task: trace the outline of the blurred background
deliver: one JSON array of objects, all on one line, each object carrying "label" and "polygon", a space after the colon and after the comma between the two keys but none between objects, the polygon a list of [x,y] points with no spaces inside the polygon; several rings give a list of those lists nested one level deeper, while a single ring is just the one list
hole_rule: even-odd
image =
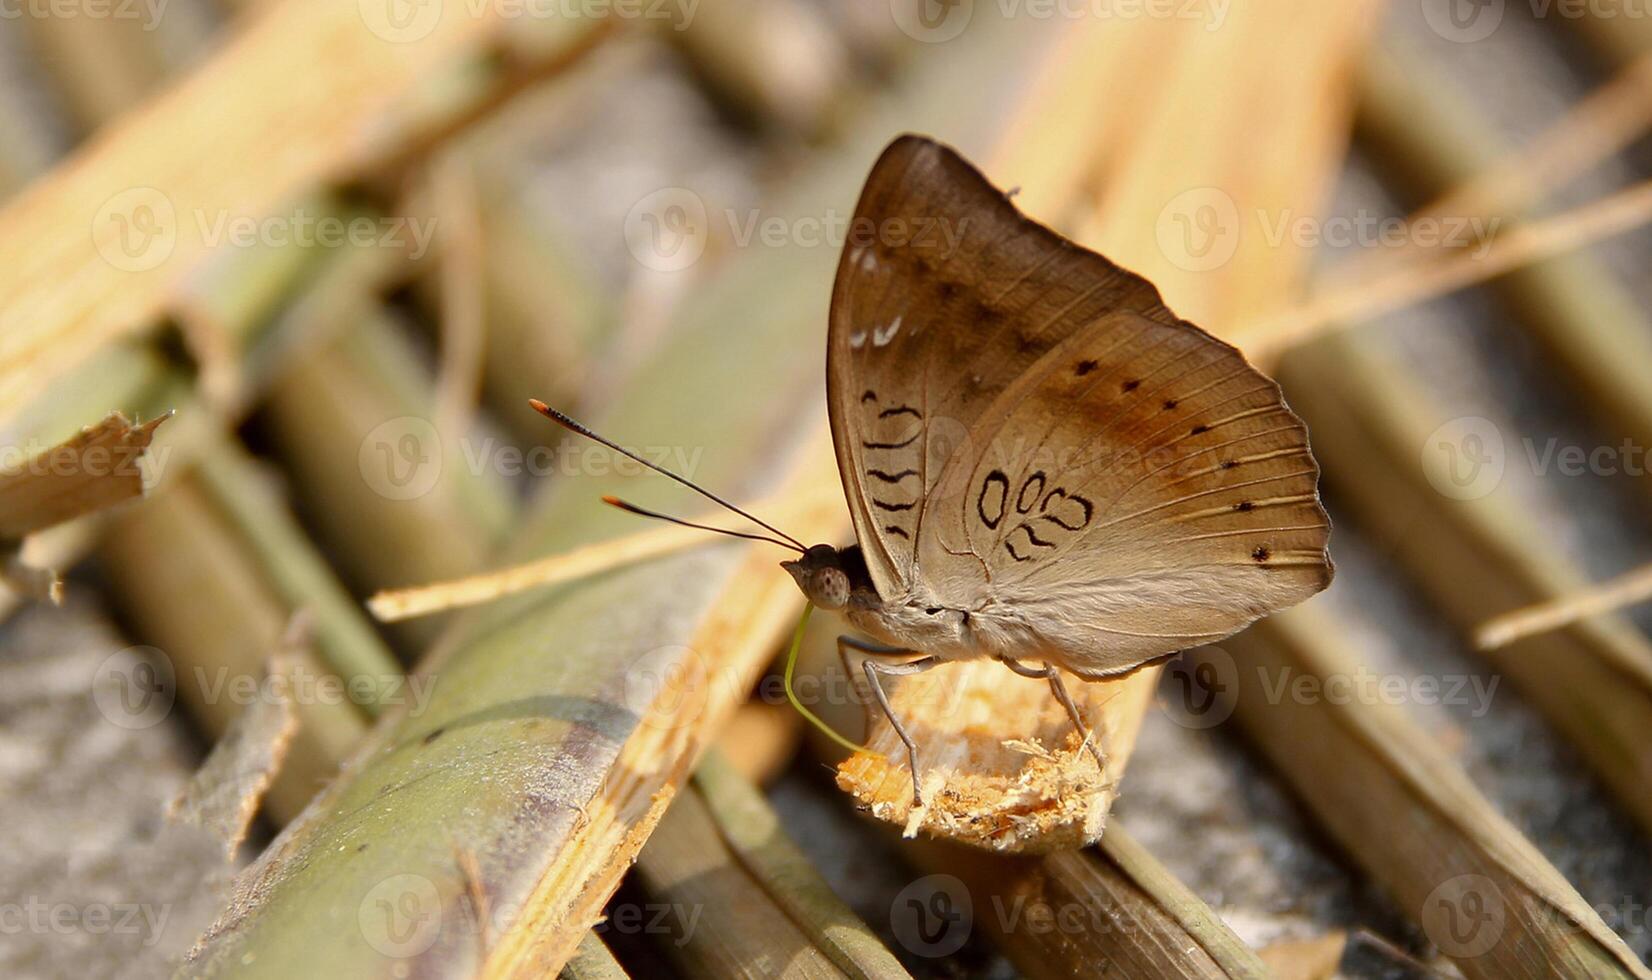
[{"label": "blurred background", "polygon": [[[1463,977],[1644,976],[1652,939],[1652,614],[1628,604],[1648,592],[1652,336],[1647,131],[1652,128],[1652,5],[1613,0],[0,0],[0,506],[6,565],[0,599],[0,971],[7,976],[376,976]],[[1154,280],[1176,312],[1246,350],[1308,421],[1333,522],[1334,587],[1299,609],[1124,683],[1108,708],[1110,829],[1099,847],[1017,858],[906,840],[836,785],[837,752],[786,707],[774,667],[802,603],[769,549],[723,544],[589,567],[573,581],[460,611],[382,623],[363,604],[376,591],[455,579],[654,529],[597,505],[602,492],[692,515],[693,498],[557,431],[526,406],[536,396],[717,490],[786,511],[800,537],[849,540],[825,437],[823,353],[831,280],[859,186],[881,147],[908,130],[955,144],[1030,215]],[[1476,633],[1492,616],[1560,600],[1559,624],[1500,645]],[[149,439],[142,501],[84,451],[86,443],[136,449]],[[814,706],[853,734],[861,707],[824,682]],[[830,678],[832,623],[805,644],[811,676]],[[829,509],[785,505],[824,487]]]}]

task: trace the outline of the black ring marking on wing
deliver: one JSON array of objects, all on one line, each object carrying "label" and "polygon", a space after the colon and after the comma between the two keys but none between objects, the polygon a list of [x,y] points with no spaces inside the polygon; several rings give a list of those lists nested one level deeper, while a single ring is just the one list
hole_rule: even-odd
[{"label": "black ring marking on wing", "polygon": [[921,413],[916,409],[906,405],[902,405],[894,408],[886,409],[880,412],[878,418],[887,418],[902,415],[910,415],[917,418],[922,418]]},{"label": "black ring marking on wing", "polygon": [[[1043,512],[1042,520],[1047,520],[1068,531],[1078,531],[1088,526],[1094,516],[1094,506],[1089,499],[1077,494],[1071,494],[1059,487],[1050,492],[1045,498],[1039,509]],[[1068,523],[1055,514],[1050,512],[1052,502],[1057,502],[1057,497],[1062,501],[1070,501],[1083,507],[1083,517],[1075,524]]]},{"label": "black ring marking on wing", "polygon": [[[994,470],[984,479],[977,501],[978,515],[983,524],[990,530],[996,530],[1004,517],[1007,500],[1009,482],[1006,474],[999,470]],[[996,516],[988,517],[986,506],[988,489],[996,484],[998,491],[998,497],[995,508]]]},{"label": "black ring marking on wing", "polygon": [[[1024,482],[1017,495],[1016,508],[1017,513],[1026,514],[1031,512],[1034,506],[1042,495],[1046,484],[1046,477],[1044,471],[1038,471]],[[1032,499],[1028,499],[1028,490],[1032,490]],[[1036,480],[1036,488],[1033,487]]]},{"label": "black ring marking on wing", "polygon": [[[1031,525],[1024,521],[1019,524],[1010,532],[1011,537],[1015,532],[1024,531],[1030,544],[1038,548],[1056,548],[1055,542],[1047,541],[1038,537]],[[1017,562],[1030,560],[1031,555],[1024,556],[1016,552],[1009,537],[1006,537],[1004,544],[1006,549]]]}]

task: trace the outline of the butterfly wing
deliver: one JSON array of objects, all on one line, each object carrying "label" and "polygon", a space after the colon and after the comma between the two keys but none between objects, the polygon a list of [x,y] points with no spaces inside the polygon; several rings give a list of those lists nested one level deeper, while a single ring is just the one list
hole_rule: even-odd
[{"label": "butterfly wing", "polygon": [[1276,385],[1247,364],[1236,350],[1170,314],[1151,284],[1029,220],[956,153],[928,140],[903,136],[879,159],[856,211],[857,227],[878,232],[846,246],[834,293],[828,354],[829,402],[839,462],[859,541],[881,598],[967,610],[978,643],[1018,655],[1036,654],[1089,677],[1122,672],[1168,653],[1230,634],[1260,616],[1308,597],[1329,583],[1328,522],[1317,498],[1317,472],[1302,423],[1286,408]]}]

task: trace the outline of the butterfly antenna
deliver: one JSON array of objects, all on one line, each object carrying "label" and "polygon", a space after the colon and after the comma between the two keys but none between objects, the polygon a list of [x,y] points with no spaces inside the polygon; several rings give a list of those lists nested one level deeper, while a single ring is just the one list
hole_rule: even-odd
[{"label": "butterfly antenna", "polygon": [[612,496],[603,496],[602,501],[607,504],[636,515],[660,520],[679,525],[744,539],[771,543],[788,548],[799,548],[794,543],[765,535],[742,532],[689,521],[659,512],[650,510]]},{"label": "butterfly antenna", "polygon": [[[808,548],[793,537],[751,514],[725,499],[678,474],[653,463],[602,436],[557,410],[536,399],[529,399],[530,406],[543,415],[567,429],[592,440],[642,465],[687,487],[725,508],[747,519],[778,536],[789,546],[806,553]],[[755,536],[694,524],[624,504],[610,498],[605,498],[606,502],[638,514],[670,521],[681,524],[758,540],[769,540]]]}]

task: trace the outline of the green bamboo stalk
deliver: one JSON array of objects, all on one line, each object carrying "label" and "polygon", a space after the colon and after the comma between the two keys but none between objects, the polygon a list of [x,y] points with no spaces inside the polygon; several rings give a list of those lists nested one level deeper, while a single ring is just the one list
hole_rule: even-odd
[{"label": "green bamboo stalk", "polygon": [[[513,512],[512,490],[491,456],[481,456],[482,469],[473,469],[472,454],[486,452],[493,436],[477,432],[465,445],[438,437],[432,424],[428,376],[394,318],[365,296],[358,301],[325,307],[321,315],[346,318],[350,329],[334,332],[335,340],[296,360],[273,384],[264,410],[281,456],[292,469],[294,491],[344,576],[359,593],[451,579],[482,570],[504,532]],[[422,651],[447,619],[435,616],[399,626],[392,631],[406,652]],[[411,435],[418,448],[411,459],[402,456]],[[297,323],[295,329],[314,329],[313,324]]]},{"label": "green bamboo stalk", "polygon": [[277,595],[292,609],[307,609],[312,615],[316,649],[325,664],[353,685],[361,685],[362,696],[351,695],[371,716],[380,713],[384,693],[403,675],[399,666],[367,621],[361,608],[341,586],[325,562],[274,493],[274,489],[239,445],[224,440],[200,455],[196,469],[201,485],[255,558]]},{"label": "green bamboo stalk", "polygon": [[[1395,707],[1377,698],[1278,697],[1281,682],[1294,692],[1305,678],[1323,691],[1328,678],[1353,676],[1363,665],[1338,640],[1337,624],[1307,605],[1278,615],[1225,642],[1226,653],[1208,647],[1189,652],[1193,662],[1234,678],[1229,691],[1211,691],[1232,703],[1233,717],[1311,807],[1323,825],[1396,900],[1401,910],[1423,926],[1430,940],[1470,978],[1650,977],[1648,970],[1541,854],[1484,799],[1444,752]],[[1228,657],[1244,666],[1232,672]]]}]

